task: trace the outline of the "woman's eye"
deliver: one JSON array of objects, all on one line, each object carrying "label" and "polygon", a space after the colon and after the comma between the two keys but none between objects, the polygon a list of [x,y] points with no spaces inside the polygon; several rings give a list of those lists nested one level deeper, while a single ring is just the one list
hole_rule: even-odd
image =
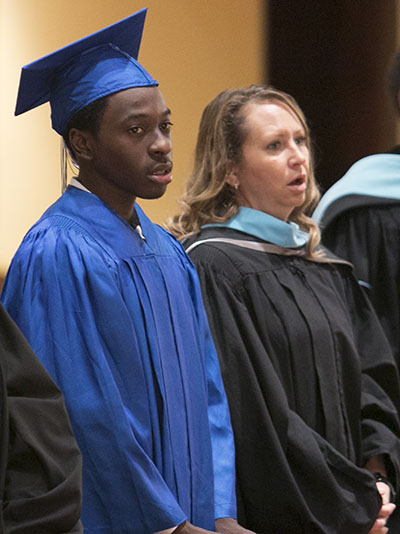
[{"label": "woman's eye", "polygon": [[296,144],[301,145],[307,144],[306,143],[306,137],[304,136],[300,136],[295,139]]},{"label": "woman's eye", "polygon": [[280,144],[277,140],[276,142],[273,142],[267,145],[267,149],[271,150],[275,150],[279,148]]}]

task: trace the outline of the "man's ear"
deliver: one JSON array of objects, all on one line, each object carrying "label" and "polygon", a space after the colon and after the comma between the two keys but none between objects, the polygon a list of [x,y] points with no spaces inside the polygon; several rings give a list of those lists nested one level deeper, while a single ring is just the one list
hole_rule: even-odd
[{"label": "man's ear", "polygon": [[69,135],[69,141],[75,157],[80,159],[91,160],[93,156],[93,136],[89,131],[79,130],[75,128],[71,128]]}]

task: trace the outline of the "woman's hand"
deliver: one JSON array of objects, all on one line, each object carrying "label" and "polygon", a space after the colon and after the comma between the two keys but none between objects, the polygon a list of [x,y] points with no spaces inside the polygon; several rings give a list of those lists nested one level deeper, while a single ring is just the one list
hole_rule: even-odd
[{"label": "woman's hand", "polygon": [[255,534],[254,532],[244,528],[239,525],[235,519],[229,518],[221,518],[216,520],[215,524],[217,533],[228,534]]},{"label": "woman's hand", "polygon": [[386,523],[388,519],[395,509],[397,507],[392,503],[390,503],[390,489],[388,485],[383,482],[377,482],[376,485],[379,492],[382,498],[382,506],[377,519],[374,524],[371,530],[370,529],[370,534],[384,534],[388,533],[388,528],[386,527]]}]

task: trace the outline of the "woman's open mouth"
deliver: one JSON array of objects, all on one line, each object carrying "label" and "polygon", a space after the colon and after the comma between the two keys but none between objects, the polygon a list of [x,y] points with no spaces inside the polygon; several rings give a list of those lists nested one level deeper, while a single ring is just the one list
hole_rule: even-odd
[{"label": "woman's open mouth", "polygon": [[300,175],[302,176],[299,176],[293,180],[288,184],[291,188],[294,188],[299,191],[305,191],[306,187],[306,176],[304,175]]}]

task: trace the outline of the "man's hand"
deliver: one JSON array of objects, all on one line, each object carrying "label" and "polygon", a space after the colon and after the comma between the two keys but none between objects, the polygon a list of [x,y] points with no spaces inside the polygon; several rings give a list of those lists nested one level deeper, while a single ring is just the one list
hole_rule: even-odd
[{"label": "man's hand", "polygon": [[369,534],[388,534],[388,528],[386,527],[386,523],[388,519],[393,512],[396,507],[393,503],[390,503],[390,489],[388,485],[383,482],[377,482],[376,485],[379,492],[382,498],[382,506],[377,519],[374,524]]},{"label": "man's hand", "polygon": [[217,533],[228,534],[255,534],[254,532],[244,528],[239,525],[235,519],[231,518],[218,518],[215,523]]},{"label": "man's hand", "polygon": [[214,534],[210,531],[200,528],[193,525],[187,521],[185,521],[185,522],[178,526],[173,532],[173,534]]}]

